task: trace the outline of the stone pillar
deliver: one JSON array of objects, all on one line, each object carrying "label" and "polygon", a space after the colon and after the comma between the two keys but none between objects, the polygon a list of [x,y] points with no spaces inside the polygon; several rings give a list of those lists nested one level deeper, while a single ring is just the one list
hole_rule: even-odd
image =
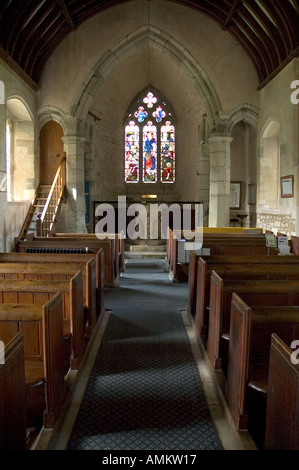
[{"label": "stone pillar", "polygon": [[2,171],[6,171],[6,112],[5,95],[5,91],[4,84],[1,80],[0,83],[0,170]]},{"label": "stone pillar", "polygon": [[209,144],[206,142],[201,142],[201,156],[197,171],[199,183],[198,199],[203,205],[203,225],[206,226],[208,225],[209,200],[210,173],[210,165]]},{"label": "stone pillar", "polygon": [[86,210],[85,203],[84,172],[84,146],[85,138],[77,135],[67,135],[62,138],[64,144],[64,148],[66,155],[66,179],[67,195],[66,206],[64,211],[65,219],[65,232],[86,233],[85,218],[85,214]]},{"label": "stone pillar", "polygon": [[209,214],[209,227],[228,227],[230,222],[229,218],[230,204],[230,190],[231,146],[232,138],[227,136],[212,135],[208,140],[210,152],[210,191]]},{"label": "stone pillar", "polygon": [[[1,172],[6,172],[6,113],[5,94],[5,90],[4,83],[0,80],[0,170]],[[6,231],[7,203],[7,192],[0,192],[0,251],[5,253],[6,249],[6,241],[7,235]],[[0,176],[3,176],[3,173],[1,173]]]}]

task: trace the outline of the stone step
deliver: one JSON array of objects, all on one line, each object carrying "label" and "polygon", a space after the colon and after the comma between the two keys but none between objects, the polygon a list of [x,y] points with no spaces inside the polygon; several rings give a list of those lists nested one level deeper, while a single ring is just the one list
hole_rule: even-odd
[{"label": "stone step", "polygon": [[145,252],[153,253],[157,253],[157,252],[166,254],[166,246],[162,245],[131,245],[129,249],[130,252],[139,253],[147,253]]},{"label": "stone step", "polygon": [[166,257],[166,253],[164,252],[157,252],[159,251],[151,252],[149,251],[139,252],[125,251],[124,254],[125,259],[141,259],[148,258],[165,259]]}]

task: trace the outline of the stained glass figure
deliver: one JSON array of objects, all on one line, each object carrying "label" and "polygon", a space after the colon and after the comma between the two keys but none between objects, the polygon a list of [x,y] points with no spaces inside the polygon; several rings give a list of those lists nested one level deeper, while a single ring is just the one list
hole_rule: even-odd
[{"label": "stained glass figure", "polygon": [[166,115],[166,114],[163,110],[161,106],[158,106],[155,112],[153,112],[153,115],[158,123],[160,123],[162,120]]},{"label": "stained glass figure", "polygon": [[147,96],[143,99],[143,102],[147,104],[148,108],[152,108],[155,103],[157,102],[157,98],[152,94],[154,93],[148,92]]},{"label": "stained glass figure", "polygon": [[148,116],[148,114],[142,106],[140,106],[137,111],[136,111],[134,115],[138,120],[141,124],[147,116]]},{"label": "stained glass figure", "polygon": [[173,183],[175,180],[175,130],[173,125],[168,120],[161,128],[161,183]]},{"label": "stained glass figure", "polygon": [[125,131],[125,181],[134,183],[135,182],[139,182],[139,128],[134,121],[130,121],[130,123],[126,126]]},{"label": "stained glass figure", "polygon": [[175,118],[169,105],[158,92],[153,93],[153,90],[148,89],[148,91],[139,94],[131,104],[127,112],[126,119],[124,124],[125,130],[125,183],[175,183]]},{"label": "stained glass figure", "polygon": [[152,121],[148,121],[147,125],[143,126],[143,183],[155,183],[157,180],[157,131],[156,126],[153,125]]}]

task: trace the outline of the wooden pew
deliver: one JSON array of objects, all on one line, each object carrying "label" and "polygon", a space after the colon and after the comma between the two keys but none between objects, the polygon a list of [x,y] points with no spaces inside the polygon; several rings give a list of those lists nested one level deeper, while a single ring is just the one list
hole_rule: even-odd
[{"label": "wooden pew", "polygon": [[31,240],[21,241],[17,241],[15,245],[15,251],[19,253],[47,253],[56,254],[60,253],[69,254],[81,254],[85,253],[90,254],[95,254],[102,248],[104,252],[104,285],[107,287],[113,287],[118,284],[119,274],[118,263],[116,263],[116,258],[117,254],[116,247],[116,239],[110,239],[100,240],[96,237],[92,238],[93,237],[81,239],[80,237],[74,238],[71,237],[35,237]]},{"label": "wooden pew", "polygon": [[21,279],[29,279],[34,280],[38,279],[51,280],[69,280],[80,270],[82,270],[83,280],[83,286],[84,308],[86,313],[88,334],[91,335],[96,325],[98,316],[97,311],[96,273],[96,262],[95,258],[91,258],[87,263],[57,264],[59,263],[32,263],[28,262],[24,263],[0,263],[0,279],[8,279],[12,280]]},{"label": "wooden pew", "polygon": [[57,292],[61,293],[63,304],[63,324],[65,343],[64,341],[65,350],[64,354],[66,371],[70,367],[77,370],[84,354],[86,345],[85,340],[85,328],[83,306],[83,281],[82,272],[78,271],[71,279],[66,281],[37,279],[39,280],[0,280],[0,303],[22,303],[43,305],[54,296]]},{"label": "wooden pew", "polygon": [[[242,256],[245,252],[248,257],[263,255],[261,256],[269,255],[269,250],[266,245],[265,234],[259,234],[253,235],[245,233],[240,234],[218,233],[203,233],[203,249],[210,249],[210,256],[218,255],[219,256]],[[169,265],[170,276],[174,282],[182,282],[188,280],[188,262],[179,262],[178,257],[178,243],[183,243],[178,233],[174,232],[171,238],[171,257]],[[272,250],[276,254],[276,250]]]},{"label": "wooden pew", "polygon": [[24,340],[25,377],[26,389],[26,416],[27,426],[35,426],[41,423],[47,428],[53,427],[61,411],[65,396],[65,381],[63,355],[63,334],[62,297],[58,291],[45,305],[29,305],[29,313],[13,306],[0,305],[0,336],[6,345],[18,332],[22,331]]},{"label": "wooden pew", "polygon": [[[216,256],[209,256],[197,255],[195,251],[191,249],[189,256],[188,288],[188,297],[187,310],[194,318],[199,307],[197,309],[197,293],[202,286],[202,282],[208,283],[206,289],[208,294],[207,299],[209,298],[209,276],[212,270],[216,270],[220,267],[229,265],[231,270],[233,269],[232,265],[245,265],[249,266],[257,264],[270,264],[275,266],[283,264],[299,265],[299,257],[295,256],[259,255],[251,257],[239,256]],[[202,271],[203,267],[198,267],[199,260],[206,263],[205,269],[207,273],[203,279],[203,275]],[[208,306],[208,300],[207,300],[205,305]],[[197,315],[202,317],[202,313]]]},{"label": "wooden pew", "polygon": [[[115,268],[120,272],[124,271],[125,266],[124,255],[125,248],[124,244],[125,236],[123,230],[119,233],[111,234],[107,234],[107,238],[110,238],[116,241],[115,244],[115,250],[117,255],[116,260],[118,264],[118,268]],[[85,239],[89,240],[90,239],[95,239],[99,237],[94,233],[69,233],[65,232],[61,233],[56,233],[54,232],[49,235],[52,237],[58,237],[62,238],[64,237],[73,238],[73,239],[77,238],[81,240],[85,238]]]},{"label": "wooden pew", "polygon": [[[41,265],[55,263],[63,275],[63,270],[68,270],[68,268],[63,266],[70,266],[76,272],[81,269],[84,276],[87,268],[86,264],[95,257],[96,261],[96,282],[97,304],[97,316],[101,315],[105,311],[104,296],[104,250],[100,249],[96,254],[82,254],[42,253],[0,253],[0,264],[5,263],[20,263],[33,264],[37,263]],[[87,281],[92,287],[92,283],[89,283],[87,275],[86,277]],[[86,288],[88,292],[88,287],[86,287]]]},{"label": "wooden pew", "polygon": [[230,332],[231,300],[233,292],[237,293],[252,306],[270,306],[279,305],[290,306],[299,305],[299,280],[290,281],[286,280],[224,280],[214,271],[212,271],[210,284],[209,330],[207,344],[207,354],[211,365],[217,369],[222,369],[225,373],[227,361],[227,349]]},{"label": "wooden pew", "polygon": [[237,260],[225,257],[222,263],[218,258],[217,263],[211,263],[199,256],[197,263],[196,290],[196,294],[194,324],[196,333],[200,335],[205,345],[208,332],[208,323],[210,295],[210,278],[213,270],[224,279],[238,280],[245,279],[257,279],[272,280],[279,279],[283,280],[299,279],[299,257],[294,263],[294,257],[268,256],[259,256],[255,257],[236,257]]},{"label": "wooden pew", "polygon": [[26,450],[26,401],[24,351],[23,333],[19,332],[5,345],[5,349],[3,355],[3,360],[0,364],[0,450]]},{"label": "wooden pew", "polygon": [[294,339],[299,337],[299,306],[288,307],[284,306],[268,307],[251,307],[238,294],[234,293],[232,298],[230,332],[228,374],[225,392],[225,398],[233,420],[237,429],[248,429],[259,448],[264,448],[265,434],[266,406],[267,400],[269,365],[271,338],[272,332],[277,334],[289,345]]},{"label": "wooden pew", "polygon": [[198,258],[195,251],[191,249],[189,256],[188,282],[188,291],[187,308],[186,306],[187,313],[194,317],[196,312],[196,298],[197,276],[197,262]]},{"label": "wooden pew", "polygon": [[271,338],[271,342],[269,366],[268,388],[266,418],[265,445],[265,450],[299,450],[299,363],[296,364],[292,359],[293,350],[277,334],[273,333]]},{"label": "wooden pew", "polygon": [[291,252],[295,254],[295,255],[299,255],[299,237],[295,236],[291,236],[290,244],[291,248]]}]

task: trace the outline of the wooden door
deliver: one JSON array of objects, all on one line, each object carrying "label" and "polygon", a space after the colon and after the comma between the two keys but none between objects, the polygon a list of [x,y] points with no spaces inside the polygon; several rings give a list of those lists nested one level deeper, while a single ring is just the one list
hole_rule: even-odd
[{"label": "wooden door", "polygon": [[40,137],[40,184],[47,185],[51,185],[54,179],[57,170],[64,152],[62,137],[63,137],[63,130],[61,126],[54,121],[50,121],[45,124],[41,130]]}]

